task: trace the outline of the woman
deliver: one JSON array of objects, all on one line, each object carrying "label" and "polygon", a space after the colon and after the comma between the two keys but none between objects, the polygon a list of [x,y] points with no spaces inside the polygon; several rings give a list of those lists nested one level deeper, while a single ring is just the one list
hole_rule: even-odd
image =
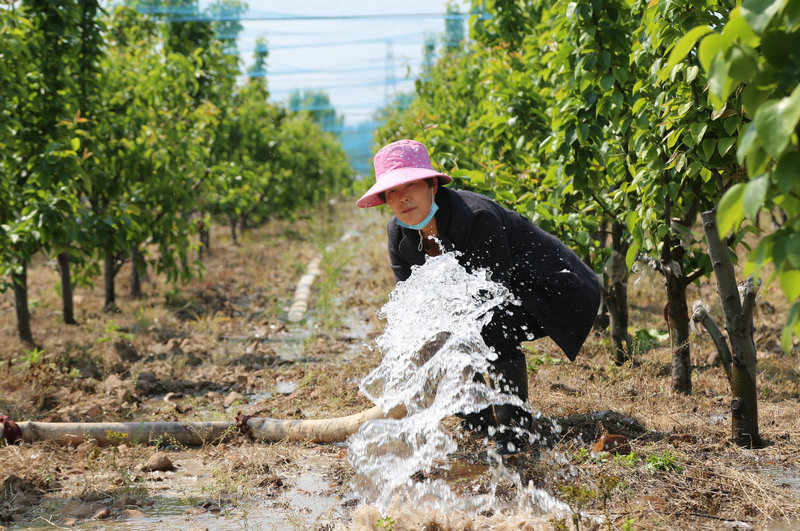
[{"label": "woman", "polygon": [[[388,243],[390,262],[397,283],[410,277],[412,265],[423,265],[426,255],[435,256],[442,251],[459,250],[459,262],[468,270],[485,268],[491,271],[492,279],[505,285],[521,302],[521,306],[509,305],[502,311],[496,311],[493,320],[480,332],[487,345],[494,348],[498,356],[492,363],[494,385],[506,386],[524,402],[528,400],[527,366],[519,343],[528,339],[550,336],[570,360],[574,360],[592,327],[600,302],[599,286],[595,274],[564,244],[519,214],[505,209],[487,197],[467,191],[443,188],[452,178],[433,169],[426,147],[421,143],[407,139],[394,142],[382,148],[374,157],[376,182],[356,204],[361,208],[387,204],[395,215],[388,224]],[[465,424],[467,428],[484,430],[493,425],[500,430],[499,449],[513,451],[521,445],[508,427],[516,425],[527,429],[531,421],[529,413],[512,406],[502,406],[495,409],[465,416]]]}]

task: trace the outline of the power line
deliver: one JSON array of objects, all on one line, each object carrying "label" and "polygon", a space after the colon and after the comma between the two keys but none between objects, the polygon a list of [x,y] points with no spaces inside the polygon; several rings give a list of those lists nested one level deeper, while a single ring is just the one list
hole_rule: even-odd
[{"label": "power line", "polygon": [[416,19],[432,18],[441,19],[464,20],[475,13],[392,13],[333,15],[313,15],[285,14],[273,12],[261,12],[249,10],[242,14],[235,10],[213,14],[206,12],[199,13],[191,6],[149,6],[140,4],[136,7],[139,12],[159,16],[167,16],[171,22],[202,22],[225,21],[318,21],[367,20]]}]

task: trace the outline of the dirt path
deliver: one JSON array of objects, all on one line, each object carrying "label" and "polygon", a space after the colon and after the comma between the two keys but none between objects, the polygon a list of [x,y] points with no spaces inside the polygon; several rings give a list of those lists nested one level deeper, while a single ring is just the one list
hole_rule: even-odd
[{"label": "dirt path", "polygon": [[[11,292],[0,295],[0,340],[5,345],[0,364],[0,412],[15,420],[86,421],[161,420],[231,420],[239,413],[280,418],[324,418],[354,413],[372,406],[358,393],[358,382],[380,359],[371,346],[384,325],[374,316],[394,284],[387,263],[383,212],[340,204],[314,212],[313,217],[292,223],[275,222],[242,236],[234,247],[222,229],[212,232],[212,247],[203,278],[173,290],[154,277],[141,300],[119,295],[120,314],[102,313],[102,281],[93,289],[76,289],[77,328],[60,324],[55,270],[42,259],[32,267],[30,294],[37,351],[21,346],[16,339]],[[562,427],[534,452],[507,460],[527,483],[542,487],[583,512],[579,519],[584,526],[607,518],[615,529],[627,526],[639,529],[791,527],[800,521],[800,421],[796,415],[800,390],[798,355],[785,356],[775,351],[783,307],[768,292],[758,311],[762,434],[771,446],[756,452],[729,445],[728,391],[720,369],[704,365],[713,345],[703,336],[693,337],[694,393],[688,397],[671,394],[668,381],[669,351],[660,345],[639,354],[635,366],[617,367],[611,363],[608,339],[593,335],[576,362],[570,364],[549,340],[527,345],[533,407]],[[442,529],[505,525],[553,528],[571,525],[572,519],[536,514],[435,515],[399,508],[383,519],[351,497],[346,447],[334,445],[254,443],[241,436],[232,442],[185,449],[165,441],[146,447],[127,440],[114,447],[97,447],[88,441],[73,449],[38,443],[0,448],[0,528],[46,528],[78,524],[85,528],[168,529],[253,529],[418,528],[435,521]],[[664,332],[661,285],[657,280],[641,277],[632,287],[632,324],[648,338]],[[627,436],[633,452],[623,459],[589,451],[604,430]],[[485,478],[456,458],[451,471],[439,470],[456,489],[481,489]],[[320,259],[302,320],[289,319],[298,285],[316,256]],[[709,299],[710,288],[701,285],[690,297]],[[127,270],[123,270],[117,292],[127,290]],[[676,442],[667,442],[668,434],[689,434]]]}]

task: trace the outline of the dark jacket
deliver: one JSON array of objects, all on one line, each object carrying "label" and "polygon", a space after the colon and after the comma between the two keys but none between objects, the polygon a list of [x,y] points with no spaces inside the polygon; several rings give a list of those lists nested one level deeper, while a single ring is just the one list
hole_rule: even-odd
[{"label": "dark jacket", "polygon": [[[469,271],[484,267],[492,272],[492,279],[502,283],[511,290],[545,333],[551,337],[570,359],[574,360],[593,325],[600,302],[599,284],[593,271],[558,239],[539,228],[522,215],[505,209],[487,197],[467,191],[440,187],[434,199],[440,210],[435,214],[439,237],[446,251],[457,250],[462,253],[458,260]],[[388,225],[388,246],[391,265],[397,282],[405,280],[411,275],[411,266],[424,264],[425,252],[419,250],[419,231],[401,228],[393,216]]]}]

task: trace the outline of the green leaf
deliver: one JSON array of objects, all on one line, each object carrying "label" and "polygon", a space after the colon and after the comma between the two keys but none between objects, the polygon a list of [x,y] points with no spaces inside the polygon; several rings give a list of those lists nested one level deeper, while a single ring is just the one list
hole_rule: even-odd
[{"label": "green leaf", "polygon": [[589,131],[589,125],[584,123],[584,124],[579,125],[577,129],[577,133],[578,139],[580,143],[584,143],[588,137]]},{"label": "green leaf", "polygon": [[729,150],[735,141],[735,138],[731,137],[723,137],[718,140],[717,146],[717,150],[720,156],[724,156]]},{"label": "green leaf", "polygon": [[748,175],[759,175],[765,171],[768,163],[771,160],[769,155],[765,150],[761,148],[760,144],[757,144],[754,148],[750,150],[746,159],[745,165]]},{"label": "green leaf", "polygon": [[770,22],[773,16],[779,12],[787,0],[744,0],[740,8],[741,15],[748,24],[757,34],[761,34]]},{"label": "green leaf", "polygon": [[729,76],[730,63],[720,54],[713,58],[710,69],[708,70],[709,84],[709,99],[716,110],[722,109],[733,87],[733,81]]},{"label": "green leaf", "polygon": [[706,123],[700,122],[694,122],[690,127],[691,134],[696,144],[701,142],[706,131],[708,127]]},{"label": "green leaf", "polygon": [[795,302],[791,307],[781,335],[781,341],[783,352],[790,353],[792,346],[792,336],[795,335],[800,337],[800,302]]},{"label": "green leaf", "polygon": [[713,30],[710,26],[697,26],[688,32],[676,43],[671,52],[669,58],[666,68],[671,69],[686,56],[700,38]]},{"label": "green leaf", "polygon": [[754,120],[754,124],[762,144],[769,154],[778,159],[789,143],[795,127],[800,119],[800,84],[797,84],[791,95],[780,100],[769,100],[759,107]]},{"label": "green leaf", "polygon": [[77,137],[73,137],[70,142],[70,143],[72,150],[77,152],[80,148],[80,139]]},{"label": "green leaf", "polygon": [[726,192],[721,199],[718,207],[717,222],[720,238],[724,238],[731,229],[740,222],[744,215],[742,200],[742,196],[745,190],[745,183],[737,183]]},{"label": "green leaf", "polygon": [[747,124],[744,133],[739,138],[737,150],[737,161],[741,165],[745,158],[755,143],[757,145],[756,141],[758,137],[754,124],[752,123]]},{"label": "green leaf", "polygon": [[760,276],[760,273],[763,267],[772,260],[772,256],[774,245],[774,239],[770,237],[765,237],[760,241],[755,250],[750,253],[744,267],[743,271],[746,276],[751,274],[756,278]]},{"label": "green leaf", "polygon": [[711,65],[713,60],[722,50],[724,42],[722,36],[717,32],[706,37],[700,44],[698,51],[698,56],[703,67],[706,72],[710,72]]},{"label": "green leaf", "polygon": [[795,151],[791,151],[783,154],[779,160],[775,170],[775,176],[778,186],[782,192],[787,193],[798,186],[798,181],[800,181],[800,152]]},{"label": "green leaf", "polygon": [[649,100],[646,98],[639,98],[633,105],[631,110],[634,115],[638,114],[642,110]]},{"label": "green leaf", "polygon": [[629,271],[630,271],[635,260],[640,247],[638,243],[634,243],[630,245],[626,254],[626,265]]},{"label": "green leaf", "polygon": [[759,210],[763,204],[769,184],[769,180],[768,175],[764,174],[757,177],[746,184],[742,199],[742,207],[745,215],[751,220],[755,220]]},{"label": "green leaf", "polygon": [[702,149],[705,156],[706,160],[708,160],[712,157],[717,146],[717,140],[710,138],[703,140],[702,145]]},{"label": "green leaf", "polygon": [[741,119],[738,115],[734,115],[726,118],[723,122],[723,127],[728,135],[733,136],[737,129],[741,120]]},{"label": "green leaf", "polygon": [[743,48],[739,46],[734,46],[728,51],[729,74],[732,78],[741,83],[749,83],[753,77],[758,71],[758,57],[753,49]]},{"label": "green leaf", "polygon": [[638,218],[635,211],[629,211],[626,215],[625,221],[629,232],[633,234],[634,230],[638,223]]},{"label": "green leaf", "polygon": [[800,296],[800,270],[784,270],[777,272],[778,279],[782,290],[789,301],[793,301]]},{"label": "green leaf", "polygon": [[733,9],[730,14],[728,21],[722,31],[722,35],[727,45],[738,43],[744,46],[751,47],[757,47],[759,43],[759,37],[755,34],[750,26],[742,16],[740,9]]},{"label": "green leaf", "polygon": [[786,257],[794,269],[800,269],[800,233],[791,233],[786,239]]}]

